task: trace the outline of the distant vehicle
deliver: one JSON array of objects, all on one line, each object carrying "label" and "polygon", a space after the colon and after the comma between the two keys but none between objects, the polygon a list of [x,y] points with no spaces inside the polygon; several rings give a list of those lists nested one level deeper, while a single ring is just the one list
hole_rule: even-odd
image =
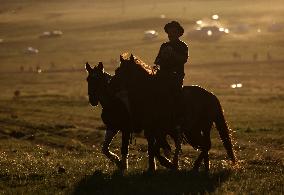
[{"label": "distant vehicle", "polygon": [[215,26],[206,26],[202,27],[198,27],[195,29],[187,33],[187,35],[190,39],[194,40],[194,39],[202,41],[202,40],[206,41],[210,41],[219,40],[222,36],[227,34],[229,33],[229,29]]},{"label": "distant vehicle", "polygon": [[148,30],[144,32],[144,38],[142,39],[146,40],[150,40],[154,39],[158,37],[158,32],[157,32],[154,30]]},{"label": "distant vehicle", "polygon": [[40,36],[40,38],[48,38],[59,37],[63,35],[63,32],[59,30],[55,30],[51,31],[47,31],[43,32]]},{"label": "distant vehicle", "polygon": [[35,48],[31,47],[27,47],[27,49],[25,51],[26,54],[35,54],[39,53],[39,50]]}]

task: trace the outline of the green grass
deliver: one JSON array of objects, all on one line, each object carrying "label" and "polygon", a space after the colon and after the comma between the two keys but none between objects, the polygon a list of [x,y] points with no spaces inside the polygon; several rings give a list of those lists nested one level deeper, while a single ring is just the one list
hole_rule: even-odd
[{"label": "green grass", "polygon": [[[284,157],[283,148],[284,107],[283,66],[283,32],[271,33],[265,30],[272,21],[283,23],[283,2],[278,0],[273,3],[260,0],[256,1],[162,1],[144,1],[143,5],[137,1],[124,1],[126,6],[123,12],[122,1],[48,1],[13,1],[1,2],[0,15],[0,39],[4,39],[0,46],[0,194],[166,194],[191,194],[198,193],[227,194],[284,194],[283,182]],[[115,166],[100,151],[104,136],[104,126],[100,118],[101,108],[88,105],[86,75],[85,71],[48,73],[44,72],[40,74],[28,72],[29,67],[40,65],[43,70],[51,68],[51,61],[55,64],[54,69],[83,68],[85,60],[95,65],[98,61],[103,61],[107,71],[113,72],[117,65],[110,62],[111,59],[119,59],[119,54],[129,51],[139,56],[148,63],[152,63],[161,43],[167,39],[162,26],[169,20],[176,19],[182,22],[188,32],[193,27],[195,20],[209,17],[215,13],[219,14],[223,23],[230,27],[239,23],[249,23],[253,29],[247,34],[231,34],[215,42],[199,42],[184,36],[183,40],[190,44],[190,59],[186,67],[185,85],[196,84],[202,86],[217,95],[224,109],[226,118],[234,132],[234,139],[238,162],[238,166],[232,166],[227,159],[216,129],[212,129],[212,147],[210,151],[211,169],[208,175],[202,170],[198,175],[190,170],[199,153],[187,145],[183,145],[183,152],[180,158],[180,172],[170,172],[159,165],[157,173],[152,175],[147,174],[147,145],[142,135],[136,135],[130,147],[129,171],[123,176],[118,173]],[[63,36],[55,39],[38,39],[41,32],[55,29],[63,30]],[[154,29],[160,33],[159,39],[148,42],[143,41],[143,30]],[[36,55],[27,55],[22,52],[28,46],[36,47],[41,51]],[[119,154],[121,134],[114,139],[112,150]],[[234,83],[243,83],[243,88],[233,89],[229,86]],[[236,51],[241,54],[242,60],[234,59],[231,54]],[[274,60],[269,62],[265,57],[269,50]],[[252,55],[257,52],[259,56],[258,61],[253,61]],[[25,73],[18,72],[20,65],[25,67]],[[166,20],[159,19],[160,14],[166,14]],[[15,90],[20,91],[20,96],[14,97]],[[256,28],[261,28],[263,33],[256,33]]]}]

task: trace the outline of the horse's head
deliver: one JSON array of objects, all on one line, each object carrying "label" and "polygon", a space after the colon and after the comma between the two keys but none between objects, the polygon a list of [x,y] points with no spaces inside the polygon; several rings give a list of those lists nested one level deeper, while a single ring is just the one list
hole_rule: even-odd
[{"label": "horse's head", "polygon": [[106,85],[107,84],[107,80],[106,76],[104,72],[104,68],[102,62],[99,62],[99,64],[93,68],[87,62],[85,65],[85,67],[88,73],[87,81],[88,83],[88,89],[89,101],[92,106],[98,106],[99,96],[101,94],[103,89]]},{"label": "horse's head", "polygon": [[128,59],[127,60],[125,56],[129,54],[128,53],[124,53],[126,54],[120,55],[120,68],[121,68],[128,67],[126,68],[132,67],[135,63],[136,65],[135,59],[132,53]]},{"label": "horse's head", "polygon": [[156,69],[142,61],[139,57],[137,57],[132,54],[128,57],[126,57],[130,54],[126,53],[123,53],[125,54],[120,55],[120,70],[119,70],[125,77],[130,78],[136,78],[133,80],[137,80],[137,77],[143,78],[147,80],[147,78],[149,78],[157,73],[157,69]]}]

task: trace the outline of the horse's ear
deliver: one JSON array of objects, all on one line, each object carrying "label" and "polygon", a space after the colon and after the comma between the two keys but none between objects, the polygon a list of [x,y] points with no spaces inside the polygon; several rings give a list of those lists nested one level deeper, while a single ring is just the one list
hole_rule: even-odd
[{"label": "horse's ear", "polygon": [[125,59],[121,56],[123,55],[120,55],[120,62],[123,62],[124,60]]},{"label": "horse's ear", "polygon": [[104,69],[102,61],[101,63],[100,61],[97,67],[99,70],[103,71]]},{"label": "horse's ear", "polygon": [[85,68],[89,73],[92,69],[88,62],[86,62],[85,67]]},{"label": "horse's ear", "polygon": [[131,54],[130,59],[130,61],[134,62],[135,61],[134,58],[133,54]]}]

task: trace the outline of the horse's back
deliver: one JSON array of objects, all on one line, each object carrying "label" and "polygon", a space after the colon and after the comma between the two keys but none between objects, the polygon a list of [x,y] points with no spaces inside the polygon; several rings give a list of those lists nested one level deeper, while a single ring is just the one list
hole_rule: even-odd
[{"label": "horse's back", "polygon": [[209,101],[211,101],[217,99],[215,95],[207,90],[197,85],[192,85],[190,86],[184,86],[183,89],[183,97],[185,98],[185,102],[186,101],[190,99],[192,102],[193,103],[205,103]]}]

